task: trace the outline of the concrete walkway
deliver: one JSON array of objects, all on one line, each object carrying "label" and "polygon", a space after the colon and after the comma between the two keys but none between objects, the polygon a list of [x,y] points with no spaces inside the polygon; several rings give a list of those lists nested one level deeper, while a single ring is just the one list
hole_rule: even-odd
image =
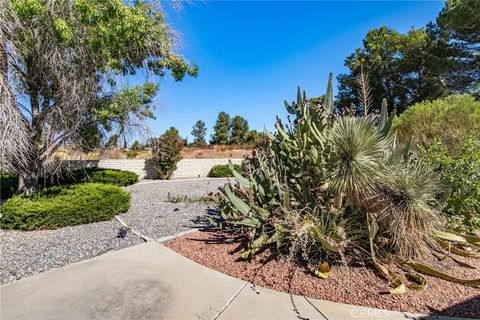
[{"label": "concrete walkway", "polygon": [[411,319],[420,317],[409,314],[354,306],[290,295],[259,287],[212,270],[198,264],[174,252],[154,240],[144,244],[105,254],[92,259],[73,264],[5,285],[0,288],[1,309],[0,316],[1,320],[16,319],[197,319],[203,320],[212,319],[390,319]]}]

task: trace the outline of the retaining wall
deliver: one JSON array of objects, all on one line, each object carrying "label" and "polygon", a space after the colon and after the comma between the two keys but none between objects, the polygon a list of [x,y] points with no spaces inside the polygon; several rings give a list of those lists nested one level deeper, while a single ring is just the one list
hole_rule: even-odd
[{"label": "retaining wall", "polygon": [[[71,168],[94,167],[131,171],[139,175],[140,179],[152,179],[159,178],[157,171],[143,159],[106,159],[102,160],[74,160],[68,161]],[[215,158],[201,159],[190,158],[180,160],[173,174],[172,179],[180,179],[189,178],[206,177],[211,168],[216,165],[228,164],[228,158]],[[241,164],[243,158],[232,158],[231,161],[235,164]]]}]

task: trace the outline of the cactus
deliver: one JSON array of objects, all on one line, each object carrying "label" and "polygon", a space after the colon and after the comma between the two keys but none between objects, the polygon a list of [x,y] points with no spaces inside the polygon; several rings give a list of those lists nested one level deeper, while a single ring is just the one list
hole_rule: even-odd
[{"label": "cactus", "polygon": [[[419,160],[411,155],[409,143],[404,146],[398,145],[390,131],[396,111],[388,115],[386,100],[382,103],[382,109],[378,118],[333,115],[333,75],[330,74],[325,100],[325,108],[318,108],[318,103],[307,98],[307,94],[298,87],[296,102],[284,104],[290,116],[286,123],[277,118],[275,134],[265,131],[268,142],[265,147],[255,150],[247,176],[243,176],[235,170],[231,161],[229,166],[237,183],[223,188],[224,197],[220,201],[220,217],[211,223],[222,228],[240,229],[250,240],[241,256],[245,259],[251,259],[266,246],[275,244],[279,252],[295,256],[300,256],[318,267],[311,271],[325,277],[327,268],[317,266],[325,261],[344,261],[344,256],[350,254],[349,243],[357,241],[356,246],[363,246],[365,254],[356,258],[370,259],[380,274],[394,285],[390,290],[393,295],[405,292],[405,284],[382,261],[385,245],[395,254],[393,248],[404,249],[405,244],[383,238],[386,244],[380,241],[379,235],[390,234],[394,238],[394,232],[380,215],[386,215],[387,219],[401,219],[402,214],[388,218],[388,211],[399,210],[396,201],[405,195],[402,188],[410,186],[411,181],[427,182],[433,184],[423,189],[414,189],[418,206],[410,210],[420,210],[418,219],[422,219],[423,209],[431,221],[421,221],[420,225],[431,226],[435,219],[436,209],[431,206],[429,190],[435,190],[430,173],[424,172]],[[409,287],[418,289],[426,287],[425,279],[418,275],[407,277],[410,282]],[[421,237],[414,242],[420,249],[428,232],[420,230]],[[410,247],[402,252],[412,252]],[[430,179],[419,179],[422,175]],[[459,249],[451,252],[465,252]],[[376,251],[381,245],[383,250]],[[468,243],[472,247],[477,245]]]},{"label": "cactus", "polygon": [[333,73],[329,73],[329,75],[326,93],[325,96],[325,111],[327,114],[332,113],[334,109],[333,92]]}]

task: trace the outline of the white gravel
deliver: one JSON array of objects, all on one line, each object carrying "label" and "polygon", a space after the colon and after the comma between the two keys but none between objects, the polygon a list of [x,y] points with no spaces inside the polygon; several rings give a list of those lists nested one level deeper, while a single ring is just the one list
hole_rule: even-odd
[{"label": "white gravel", "polygon": [[[107,221],[52,230],[24,231],[0,230],[0,284],[6,283],[71,263],[91,258],[108,251],[115,250],[142,243],[142,239],[129,231],[125,239],[117,238],[118,232],[121,225],[117,220]],[[193,180],[161,181],[145,181],[126,188],[132,195],[132,203],[128,212],[119,217],[141,234],[155,239],[176,234],[200,226],[194,222],[205,214],[211,204],[199,202],[185,203],[187,202],[175,203],[167,202],[168,194],[175,195],[185,195],[192,199],[206,195],[210,192],[216,192],[218,188],[226,183],[227,179],[197,179]]]}]

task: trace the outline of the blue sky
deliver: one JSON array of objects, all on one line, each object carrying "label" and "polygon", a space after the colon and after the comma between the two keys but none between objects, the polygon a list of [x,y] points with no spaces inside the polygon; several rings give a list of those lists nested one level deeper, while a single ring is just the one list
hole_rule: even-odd
[{"label": "blue sky", "polygon": [[276,114],[284,118],[283,99],[294,100],[297,84],[307,91],[307,96],[317,96],[324,93],[329,71],[336,76],[347,71],[343,64],[345,57],[361,45],[367,30],[385,25],[405,33],[412,27],[422,27],[428,22],[434,20],[443,5],[443,1],[389,1],[355,2],[339,1],[335,2],[317,1],[302,2],[208,1],[196,1],[186,5],[183,11],[178,13],[166,7],[167,19],[174,29],[180,33],[182,38],[182,55],[199,65],[200,70],[198,78],[186,78],[181,82],[175,82],[171,77],[160,80],[161,89],[157,98],[156,120],[147,122],[157,136],[170,126],[178,127],[181,135],[189,138],[192,125],[200,119],[207,123],[209,139],[218,113],[223,110],[233,116],[239,114],[247,119],[251,129],[263,130],[264,125],[272,129]]}]

